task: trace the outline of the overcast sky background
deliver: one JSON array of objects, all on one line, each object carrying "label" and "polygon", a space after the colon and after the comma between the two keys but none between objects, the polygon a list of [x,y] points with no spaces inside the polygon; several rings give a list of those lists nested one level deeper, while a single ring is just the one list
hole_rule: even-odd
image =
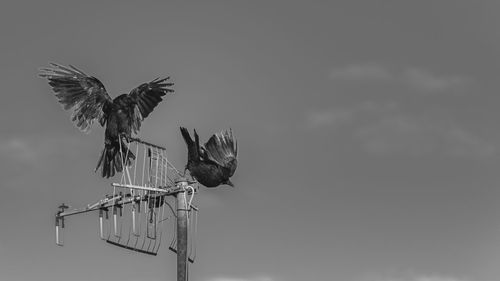
[{"label": "overcast sky background", "polygon": [[314,280],[353,281],[495,281],[500,277],[500,172],[500,110],[500,1],[351,1],[293,1],[210,2],[172,1],[3,1],[0,11],[0,80],[3,93],[0,108],[0,280],[95,280],[146,281],[175,280],[175,255],[168,250],[171,228],[157,257],[146,256],[111,246],[98,239],[97,213],[68,218],[64,248],[54,245],[53,215],[61,202],[80,208],[108,193],[110,180],[101,179],[93,171],[103,144],[103,130],[96,126],[88,136],[77,131],[45,81],[36,77],[39,68],[50,62],[72,64],[102,80],[112,98],[154,78],[171,75],[177,92],[159,105],[143,124],[140,138],[168,147],[170,160],[180,169],[186,162],[186,149],[177,127],[197,128],[203,140],[221,129],[232,127],[239,141],[239,166],[233,180],[238,188],[202,189],[198,197],[200,213],[197,262],[191,267],[191,280],[212,281],[291,281]]}]

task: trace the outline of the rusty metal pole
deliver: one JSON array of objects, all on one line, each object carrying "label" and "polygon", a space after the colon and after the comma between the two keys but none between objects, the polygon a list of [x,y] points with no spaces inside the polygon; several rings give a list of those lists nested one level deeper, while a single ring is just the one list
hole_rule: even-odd
[{"label": "rusty metal pole", "polygon": [[177,201],[177,281],[187,281],[187,249],[188,233],[187,229],[188,225],[188,220],[187,199],[186,201],[187,193],[186,188],[188,185],[187,181],[184,179],[177,183],[179,191],[176,195]]}]

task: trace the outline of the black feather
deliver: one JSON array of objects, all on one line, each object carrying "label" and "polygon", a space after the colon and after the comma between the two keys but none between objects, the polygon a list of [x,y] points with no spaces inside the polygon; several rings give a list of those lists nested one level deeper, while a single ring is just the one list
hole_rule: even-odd
[{"label": "black feather", "polygon": [[223,184],[233,185],[229,178],[234,175],[237,165],[237,148],[236,141],[231,131],[227,131],[215,134],[209,140],[202,148],[199,144],[199,137],[194,129],[194,142],[191,138],[186,128],[180,127],[181,133],[186,143],[188,150],[188,160],[185,168],[190,171],[191,176],[195,178],[200,183],[207,187],[216,187]]},{"label": "black feather", "polygon": [[122,135],[126,139],[130,138],[132,132],[137,133],[144,118],[148,116],[161,101],[166,92],[174,92],[169,88],[174,83],[154,84],[160,81],[167,81],[168,77],[156,82],[144,83],[134,89],[127,95],[121,95],[112,100],[106,91],[104,85],[96,78],[88,75],[72,65],[68,67],[50,62],[50,67],[40,69],[39,76],[47,79],[58,100],[65,110],[72,110],[71,119],[78,128],[85,132],[89,131],[93,123],[97,120],[102,126],[106,126],[105,131],[105,145],[97,163],[96,171],[101,167],[101,176],[106,177],[114,176],[116,172],[122,171],[124,165],[130,165],[135,158],[131,151],[128,151],[126,142],[122,141]]}]

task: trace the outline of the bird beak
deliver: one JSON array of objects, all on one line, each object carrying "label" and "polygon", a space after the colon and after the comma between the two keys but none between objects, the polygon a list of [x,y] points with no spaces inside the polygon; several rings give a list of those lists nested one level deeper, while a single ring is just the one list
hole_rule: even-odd
[{"label": "bird beak", "polygon": [[234,188],[235,187],[233,183],[229,180],[225,183],[228,185]]}]

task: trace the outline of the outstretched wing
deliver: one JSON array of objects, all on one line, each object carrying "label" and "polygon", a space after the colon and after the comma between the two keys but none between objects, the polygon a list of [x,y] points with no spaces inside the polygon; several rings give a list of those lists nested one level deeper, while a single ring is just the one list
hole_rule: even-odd
[{"label": "outstretched wing", "polygon": [[173,83],[169,82],[170,77],[167,77],[163,79],[156,79],[148,83],[144,83],[137,87],[132,90],[129,94],[129,96],[134,104],[134,109],[132,121],[132,128],[135,134],[138,134],[142,122],[153,110],[162,100],[162,97],[169,93],[175,92],[169,87],[173,87]]},{"label": "outstretched wing", "polygon": [[[83,132],[88,133],[92,125],[95,120],[101,120],[104,114],[103,107],[107,104],[113,103],[104,86],[97,78],[88,75],[73,66],[66,67],[55,63],[50,63],[51,68],[41,68],[39,76],[48,79],[50,85],[59,101],[64,107],[64,109],[73,111],[71,119],[78,128]],[[100,125],[104,125],[103,121]]]},{"label": "outstretched wing", "polygon": [[205,144],[204,147],[206,151],[206,155],[210,158],[209,159],[228,169],[230,178],[233,175],[236,169],[237,165],[237,142],[233,134],[231,129],[214,134]]}]

